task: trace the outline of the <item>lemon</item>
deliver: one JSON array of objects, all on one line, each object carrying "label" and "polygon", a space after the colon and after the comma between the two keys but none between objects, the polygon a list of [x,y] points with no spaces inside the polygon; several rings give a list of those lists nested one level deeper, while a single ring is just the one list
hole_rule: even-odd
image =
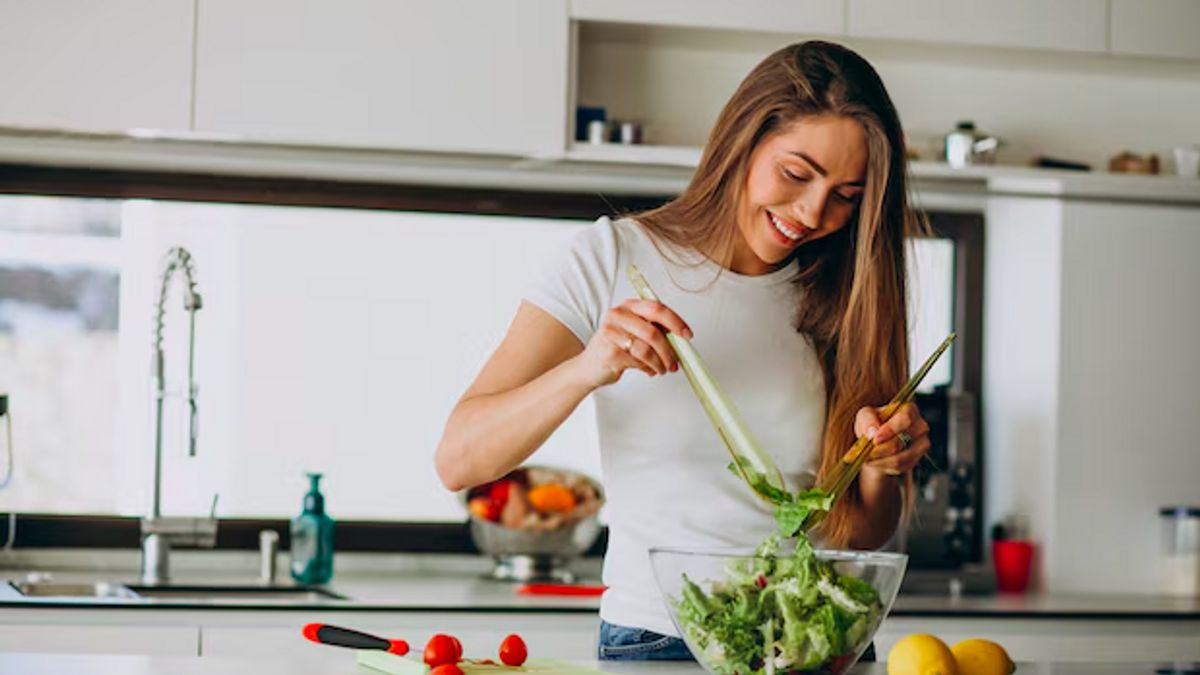
[{"label": "lemon", "polygon": [[959,675],[1009,675],[1015,671],[1015,666],[1006,651],[998,644],[988,640],[975,638],[962,641],[954,645],[951,649],[957,663]]},{"label": "lemon", "polygon": [[890,650],[887,661],[887,675],[960,675],[955,659],[950,649],[937,637],[926,634],[911,634],[898,641]]}]

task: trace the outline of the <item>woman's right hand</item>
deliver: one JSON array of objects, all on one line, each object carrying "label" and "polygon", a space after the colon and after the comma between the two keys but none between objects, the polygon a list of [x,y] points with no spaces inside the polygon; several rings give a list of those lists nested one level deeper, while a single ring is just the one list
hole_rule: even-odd
[{"label": "woman's right hand", "polygon": [[617,382],[625,370],[635,367],[653,377],[678,370],[677,359],[663,331],[669,331],[688,339],[692,338],[691,330],[676,313],[661,303],[647,300],[630,299],[608,310],[599,327],[578,358],[588,381],[593,388]]}]

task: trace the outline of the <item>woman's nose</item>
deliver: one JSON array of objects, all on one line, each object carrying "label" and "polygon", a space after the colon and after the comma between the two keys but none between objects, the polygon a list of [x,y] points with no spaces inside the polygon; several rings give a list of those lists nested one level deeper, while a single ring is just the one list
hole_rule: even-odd
[{"label": "woman's nose", "polygon": [[814,189],[806,190],[797,202],[796,207],[799,222],[807,227],[814,229],[819,228],[824,219],[824,212],[828,203],[829,195],[827,190]]}]

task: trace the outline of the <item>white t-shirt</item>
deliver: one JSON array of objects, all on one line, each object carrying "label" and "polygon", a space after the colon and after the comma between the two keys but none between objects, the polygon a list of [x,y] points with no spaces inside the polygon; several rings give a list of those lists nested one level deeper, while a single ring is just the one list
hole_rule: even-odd
[{"label": "white t-shirt", "polygon": [[[609,309],[636,295],[625,274],[629,263],[636,263],[659,298],[692,328],[695,347],[765,449],[774,457],[791,489],[810,486],[817,467],[825,410],[824,379],[814,349],[794,328],[799,292],[792,283],[795,265],[761,276],[738,275],[706,260],[697,266],[677,265],[678,252],[665,259],[636,220],[603,218],[573,238],[567,255],[553,262],[525,298],[563,323],[586,345]],[[629,369],[617,383],[594,391],[609,539],[602,578],[608,589],[602,598],[600,614],[607,622],[677,636],[655,582],[647,552],[651,546],[716,547],[755,547],[775,529],[772,513],[728,467],[729,455],[693,393],[682,370],[655,378]],[[686,261],[702,261],[694,252]]]}]

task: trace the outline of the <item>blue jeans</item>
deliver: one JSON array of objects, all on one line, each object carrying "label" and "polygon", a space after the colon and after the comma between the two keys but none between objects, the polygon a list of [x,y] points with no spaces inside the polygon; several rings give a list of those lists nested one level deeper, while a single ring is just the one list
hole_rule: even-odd
[{"label": "blue jeans", "polygon": [[[659,634],[648,630],[615,625],[601,620],[599,635],[598,658],[602,660],[636,661],[645,660],[694,660],[684,641],[679,638]],[[870,644],[858,662],[874,662],[876,658],[874,645]]]},{"label": "blue jeans", "polygon": [[657,660],[694,660],[683,639],[667,636],[643,629],[620,626],[601,620],[599,633],[598,656],[599,660],[628,661]]}]

